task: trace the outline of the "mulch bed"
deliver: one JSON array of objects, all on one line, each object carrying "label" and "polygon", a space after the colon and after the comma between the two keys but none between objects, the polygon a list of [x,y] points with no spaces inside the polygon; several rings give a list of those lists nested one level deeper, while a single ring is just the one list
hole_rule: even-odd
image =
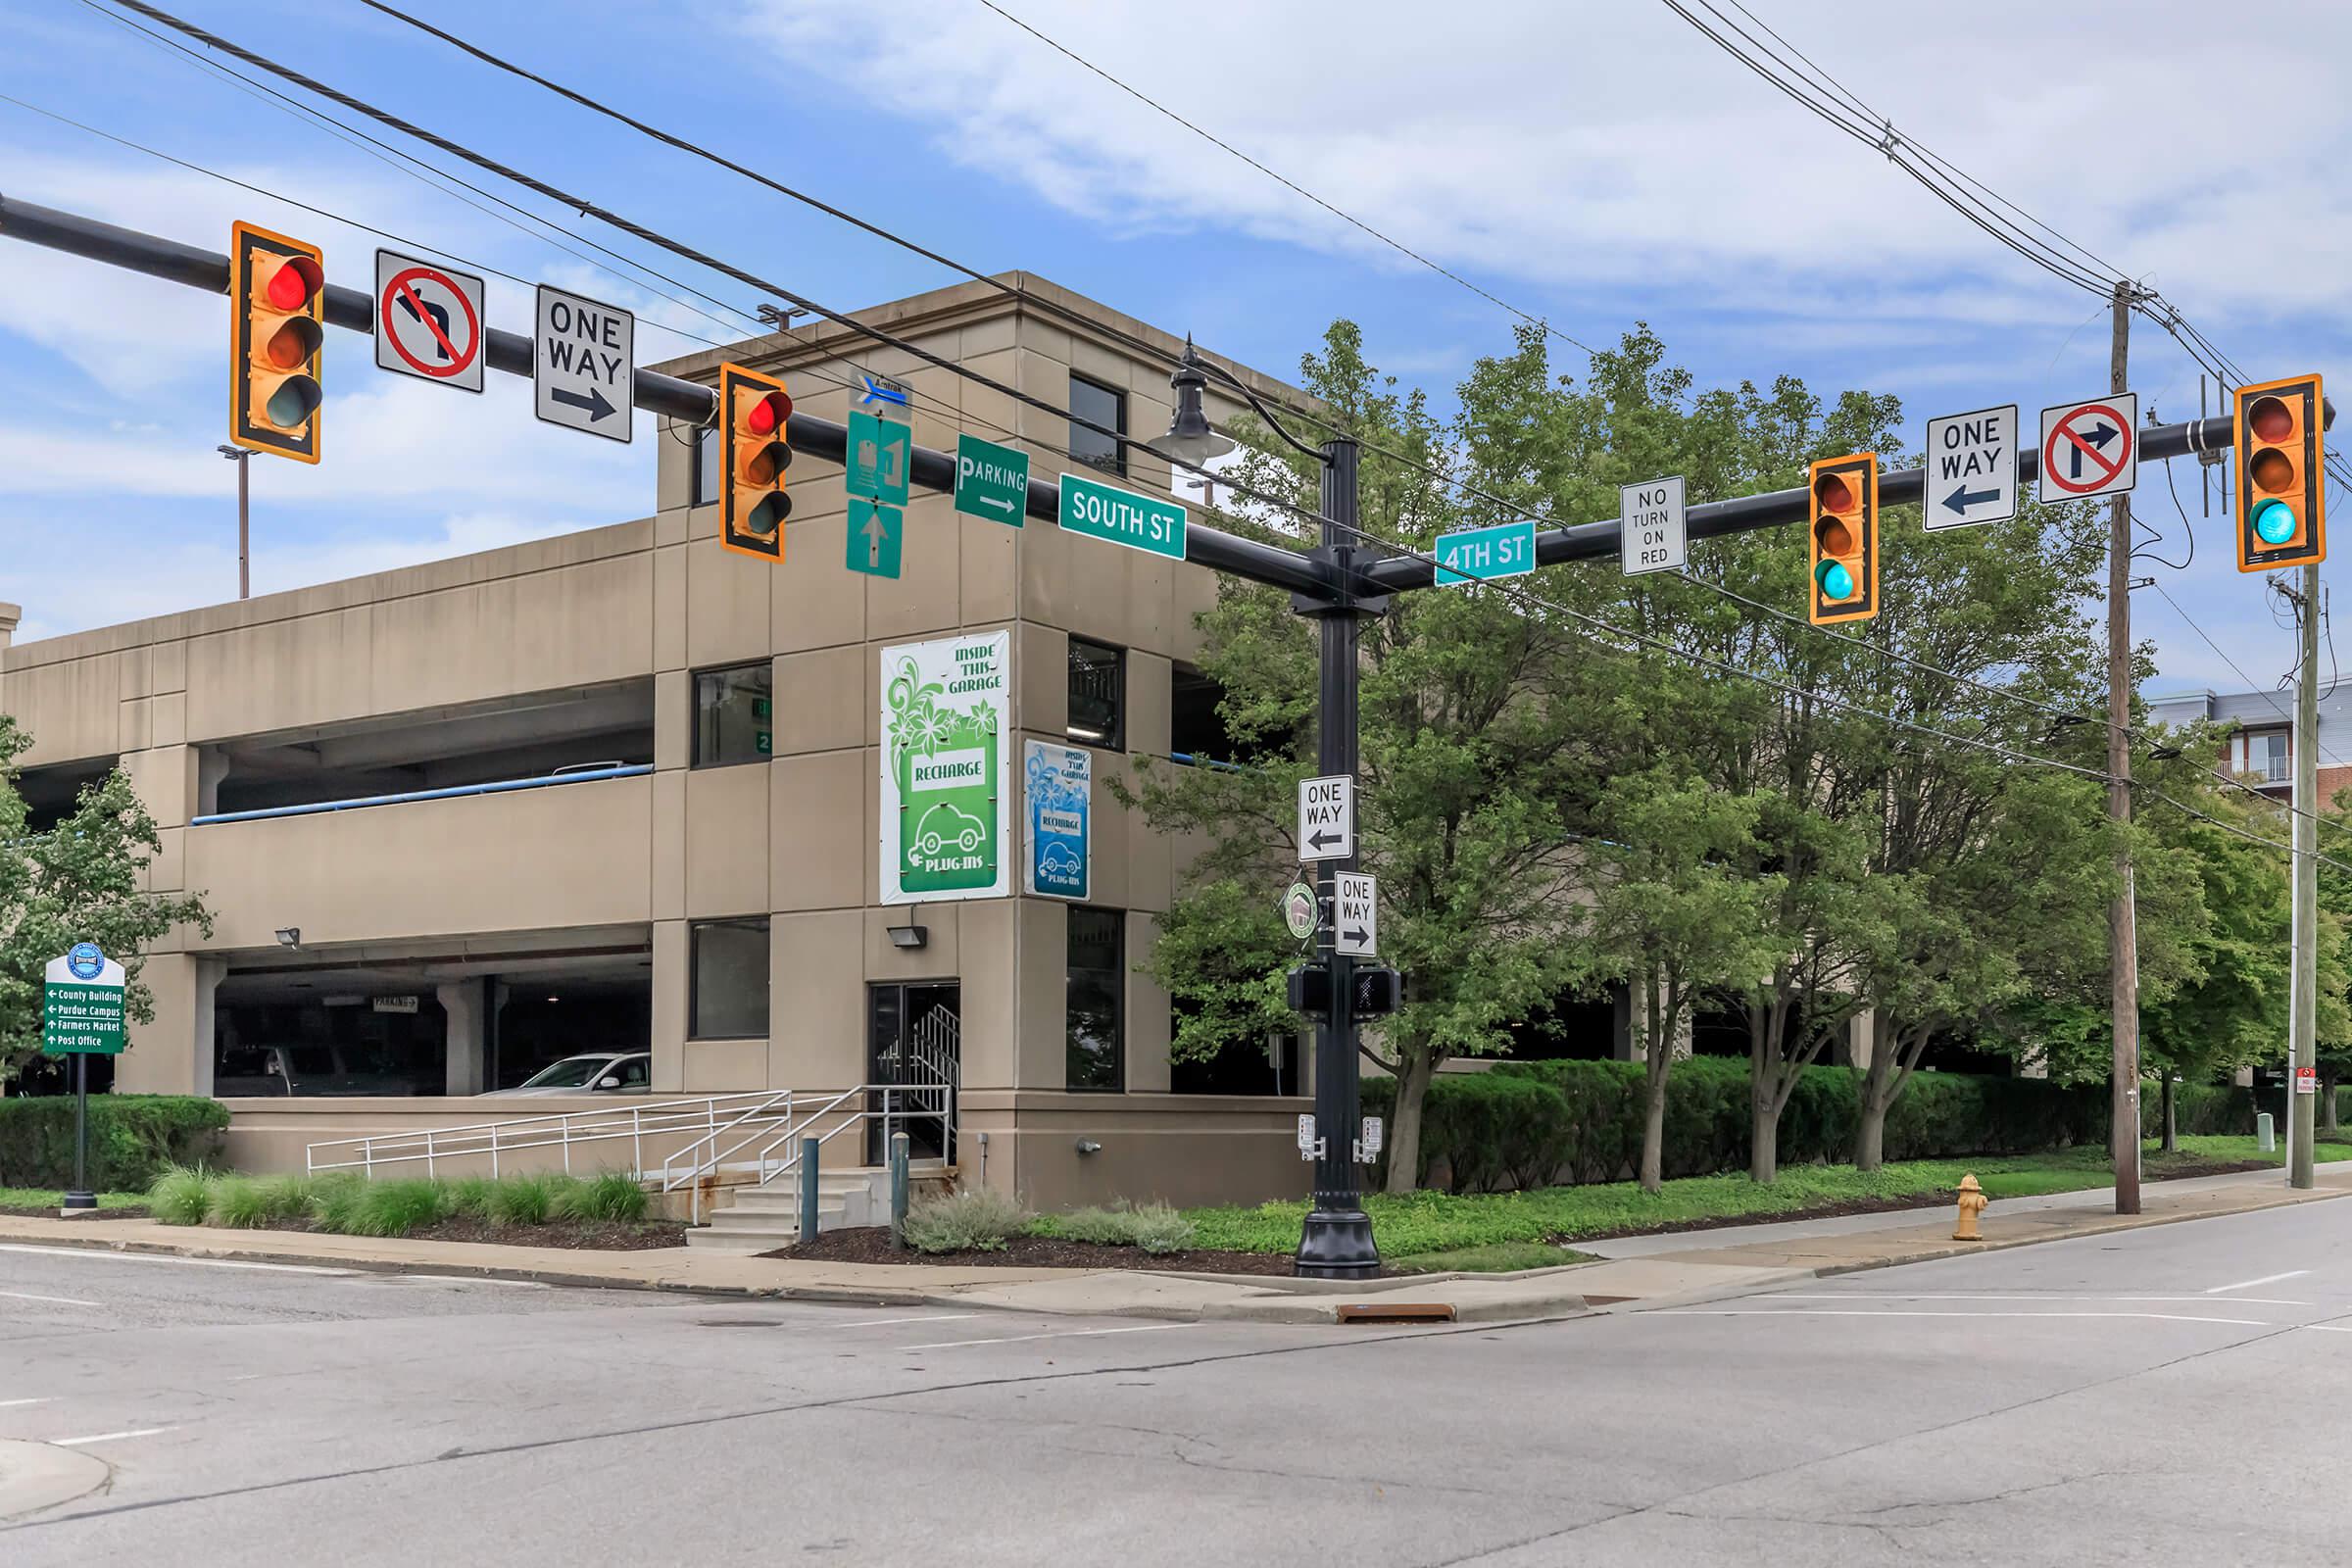
[{"label": "mulch bed", "polygon": [[[553,1221],[539,1225],[503,1225],[468,1217],[456,1217],[414,1230],[396,1240],[443,1241],[564,1250],[632,1250],[681,1247],[685,1245],[685,1226],[667,1222],[581,1221]],[[328,1234],[309,1220],[287,1220],[257,1227],[269,1231]],[[217,1229],[216,1234],[229,1233],[226,1227]]]},{"label": "mulch bed", "polygon": [[[71,1217],[78,1219],[143,1219],[151,1217],[144,1206],[126,1207],[113,1207],[83,1211]],[[55,1206],[0,1205],[0,1215],[53,1218],[61,1217],[61,1209]]]},{"label": "mulch bed", "polygon": [[[1290,1254],[1202,1249],[1162,1254],[1146,1253],[1139,1249],[1039,1237],[1010,1238],[1004,1250],[930,1254],[891,1249],[888,1227],[862,1227],[824,1232],[814,1242],[796,1245],[760,1255],[783,1259],[900,1264],[915,1263],[1040,1268],[1120,1269],[1133,1271],[1291,1276],[1294,1260]],[[1398,1272],[1383,1267],[1384,1277]]]}]

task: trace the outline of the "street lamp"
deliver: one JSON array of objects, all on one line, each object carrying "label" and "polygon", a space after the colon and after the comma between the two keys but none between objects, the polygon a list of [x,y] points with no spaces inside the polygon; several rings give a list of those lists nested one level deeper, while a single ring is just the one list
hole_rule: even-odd
[{"label": "street lamp", "polygon": [[[1314,1092],[1317,1138],[1312,1203],[1303,1223],[1294,1272],[1306,1277],[1353,1279],[1377,1275],[1380,1259],[1362,1200],[1353,1153],[1360,1108],[1353,957],[1331,951],[1322,956],[1330,971],[1330,1008],[1318,1018]],[[1239,377],[1200,358],[1188,338],[1183,360],[1170,377],[1175,405],[1162,452],[1191,466],[1234,451],[1235,443],[1209,426],[1202,402],[1206,381],[1211,374],[1237,391],[1281,439],[1322,466],[1320,548],[1313,552],[1334,584],[1354,584],[1353,558],[1357,553],[1358,445],[1339,436],[1315,448],[1299,442]],[[1357,767],[1358,688],[1357,644],[1361,621],[1385,612],[1387,597],[1344,591],[1334,600],[1296,597],[1293,608],[1321,621],[1316,763],[1321,774],[1353,776]],[[1319,862],[1323,908],[1333,908],[1336,876],[1356,864],[1351,858]]]},{"label": "street lamp", "polygon": [[223,444],[216,448],[223,458],[238,464],[238,539],[239,600],[250,598],[249,538],[249,460],[253,452],[244,448]]}]

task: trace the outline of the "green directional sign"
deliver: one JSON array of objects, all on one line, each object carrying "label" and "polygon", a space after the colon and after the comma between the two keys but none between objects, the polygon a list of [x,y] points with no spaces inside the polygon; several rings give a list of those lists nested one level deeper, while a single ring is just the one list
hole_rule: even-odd
[{"label": "green directional sign", "polygon": [[845,484],[849,494],[901,507],[908,505],[911,433],[910,425],[854,410],[848,416]]},{"label": "green directional sign", "polygon": [[46,965],[44,976],[41,1047],[45,1054],[119,1054],[124,1050],[125,1030],[124,999],[126,976],[120,962],[105,957],[94,944],[83,942]]},{"label": "green directional sign", "polygon": [[1062,529],[1175,560],[1186,558],[1188,514],[1185,508],[1171,499],[1135,492],[1066,473],[1059,482],[1059,524]]},{"label": "green directional sign", "polygon": [[902,509],[854,497],[849,500],[845,564],[853,571],[896,579],[901,576],[903,539],[905,530],[905,514]]},{"label": "green directional sign", "polygon": [[1474,581],[1507,577],[1530,573],[1535,567],[1535,526],[1531,520],[1523,520],[1448,533],[1438,538],[1433,553],[1437,564],[1434,574],[1436,586],[1462,586]]},{"label": "green directional sign", "polygon": [[1024,526],[1029,469],[1028,454],[967,434],[958,434],[954,508],[958,512],[1017,527]]}]

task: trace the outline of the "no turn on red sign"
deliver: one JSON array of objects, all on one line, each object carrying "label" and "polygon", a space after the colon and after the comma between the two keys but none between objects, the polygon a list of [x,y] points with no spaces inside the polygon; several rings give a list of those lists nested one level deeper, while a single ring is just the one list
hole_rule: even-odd
[{"label": "no turn on red sign", "polygon": [[480,277],[399,253],[377,250],[375,273],[375,361],[380,368],[480,393],[484,388],[483,347],[485,338],[484,284]]},{"label": "no turn on red sign", "polygon": [[2136,485],[2137,394],[2122,393],[2044,409],[2039,453],[2039,499],[2044,505],[2132,491]]}]

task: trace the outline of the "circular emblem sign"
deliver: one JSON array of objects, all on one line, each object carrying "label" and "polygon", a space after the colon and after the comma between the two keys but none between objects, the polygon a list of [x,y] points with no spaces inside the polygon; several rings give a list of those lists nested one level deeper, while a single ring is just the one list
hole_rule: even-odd
[{"label": "circular emblem sign", "polygon": [[1295,938],[1302,941],[1312,936],[1317,926],[1317,900],[1313,889],[1303,882],[1296,882],[1287,889],[1283,899],[1283,910],[1288,929]]},{"label": "circular emblem sign", "polygon": [[68,969],[75,978],[83,980],[95,979],[103,972],[105,960],[101,951],[94,943],[82,942],[72,948],[67,956]]}]

